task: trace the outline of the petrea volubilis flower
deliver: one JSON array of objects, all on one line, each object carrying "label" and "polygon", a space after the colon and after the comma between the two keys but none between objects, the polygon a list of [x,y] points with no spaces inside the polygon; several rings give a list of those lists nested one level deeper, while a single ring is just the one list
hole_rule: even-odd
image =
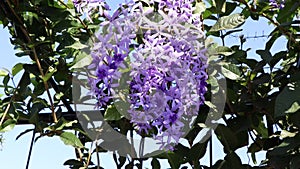
[{"label": "petrea volubilis flower", "polygon": [[[122,8],[111,16],[106,17],[109,21],[103,22],[101,26],[107,27],[96,35],[98,41],[95,45],[92,53],[93,61],[89,68],[94,70],[93,77],[89,78],[91,87],[92,94],[96,96],[98,109],[109,103],[115,92],[114,88],[119,86],[117,82],[122,76],[120,69],[127,68],[123,61],[126,59],[131,61],[129,64],[130,71],[128,83],[129,89],[128,101],[130,104],[129,114],[131,123],[135,126],[139,134],[147,136],[151,136],[161,145],[161,149],[172,150],[174,147],[185,134],[184,130],[184,126],[190,123],[192,118],[198,115],[199,106],[204,105],[208,74],[206,73],[207,65],[206,51],[203,42],[205,37],[200,25],[202,24],[198,15],[193,15],[193,0],[180,0],[176,1],[166,0],[154,0],[149,3],[159,3],[159,7],[158,11],[150,10],[145,11],[140,2],[131,2],[126,4],[127,8]],[[137,44],[137,38],[143,39]],[[137,46],[133,49],[129,47],[133,45]]]},{"label": "petrea volubilis flower", "polygon": [[285,5],[285,1],[283,0],[269,0],[270,7],[271,6],[274,8],[282,9]]}]

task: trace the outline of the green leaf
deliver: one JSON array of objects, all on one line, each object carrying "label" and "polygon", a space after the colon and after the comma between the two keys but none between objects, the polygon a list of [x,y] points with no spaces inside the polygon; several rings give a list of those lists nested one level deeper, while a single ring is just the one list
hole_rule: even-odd
[{"label": "green leaf", "polygon": [[222,13],[226,12],[226,1],[224,0],[213,0],[212,3],[212,5],[216,8],[216,12],[218,13]]},{"label": "green leaf", "polygon": [[76,135],[70,132],[62,132],[64,133],[60,134],[60,136],[59,136],[62,141],[63,141],[65,145],[70,145],[77,148],[82,148],[84,147],[81,142],[76,136]]},{"label": "green leaf", "polygon": [[209,141],[205,141],[207,142],[201,143],[200,142],[195,144],[190,150],[188,153],[188,157],[187,155],[188,160],[194,161],[198,161],[199,160],[205,155],[208,142]]},{"label": "green leaf", "polygon": [[176,153],[172,152],[168,152],[167,154],[169,165],[170,163],[171,168],[179,168],[181,164],[183,159],[182,160],[182,156]]},{"label": "green leaf", "polygon": [[51,130],[63,130],[64,127],[70,127],[75,123],[77,123],[77,120],[69,121],[65,120],[63,117],[59,119],[59,120],[55,125],[51,126],[50,127]]},{"label": "green leaf", "polygon": [[285,23],[291,21],[292,21],[296,14],[296,10],[299,9],[300,5],[300,2],[299,1],[295,1],[289,0],[291,1],[286,1],[285,3],[285,7],[278,12],[277,18],[276,18],[279,23]]},{"label": "green leaf", "polygon": [[221,69],[221,71],[225,77],[226,77],[232,80],[237,80],[241,79],[241,73],[239,69],[236,65],[232,64],[224,64]]},{"label": "green leaf", "polygon": [[79,167],[83,166],[83,163],[79,161],[74,159],[70,159],[70,160],[65,161],[63,165],[77,166]]},{"label": "green leaf", "polygon": [[272,55],[269,50],[257,50],[256,53],[260,55],[262,59],[268,63],[270,63],[270,62],[272,59]]},{"label": "green leaf", "polygon": [[8,72],[6,70],[0,69],[0,77],[3,76],[7,76],[8,74]]},{"label": "green leaf", "polygon": [[10,131],[15,127],[16,123],[16,121],[12,119],[9,119],[5,121],[0,127],[0,132],[6,132]]},{"label": "green leaf", "polygon": [[21,63],[19,63],[15,65],[12,69],[12,75],[14,76],[18,73],[23,69],[23,64]]},{"label": "green leaf", "polygon": [[231,169],[236,168],[241,169],[243,168],[242,163],[240,157],[234,152],[230,152],[232,153],[227,154],[224,159],[225,159],[226,163],[225,164],[227,167]]},{"label": "green leaf", "polygon": [[151,162],[152,169],[160,169],[161,168],[160,163],[156,158],[153,158]]},{"label": "green leaf", "polygon": [[106,110],[104,116],[104,120],[109,120],[107,121],[112,120],[119,120],[123,117],[122,116],[118,111],[114,105],[109,105]]},{"label": "green leaf", "polygon": [[219,19],[215,25],[214,24],[210,30],[210,32],[214,32],[222,30],[231,29],[237,28],[238,27],[242,25],[245,21],[245,17],[241,14],[233,14],[229,16],[224,16]]},{"label": "green leaf", "polygon": [[75,64],[70,68],[73,69],[79,69],[91,64],[92,60],[93,60],[91,56],[84,52],[80,52],[76,57],[74,62]]},{"label": "green leaf", "polygon": [[225,153],[232,152],[238,148],[238,139],[235,135],[231,129],[222,124],[219,124],[215,131],[217,137],[220,141],[224,147],[224,149]]},{"label": "green leaf", "polygon": [[277,97],[275,105],[275,115],[274,113],[275,118],[285,116],[287,112],[288,113],[293,113],[297,112],[300,108],[299,109],[300,101],[300,92],[299,81],[291,83],[289,83],[282,91]]},{"label": "green leaf", "polygon": [[67,48],[71,48],[79,50],[83,49],[88,47],[88,46],[83,44],[78,41],[77,41],[73,44],[65,47]]},{"label": "green leaf", "polygon": [[215,53],[219,55],[221,55],[228,56],[233,54],[234,52],[231,48],[224,46],[217,46],[219,47],[215,48]]},{"label": "green leaf", "polygon": [[47,73],[43,76],[45,77],[42,77],[43,81],[48,81],[57,70],[57,69],[50,66]]}]

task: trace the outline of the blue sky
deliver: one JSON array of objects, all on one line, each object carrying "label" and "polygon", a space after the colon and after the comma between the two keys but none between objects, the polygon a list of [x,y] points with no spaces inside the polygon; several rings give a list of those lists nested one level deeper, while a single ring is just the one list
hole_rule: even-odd
[{"label": "blue sky", "polygon": [[[42,168],[47,169],[67,169],[62,164],[67,160],[75,157],[74,149],[70,146],[65,146],[58,137],[44,137],[35,142],[29,169],[38,169]],[[19,140],[15,140],[16,136],[23,131],[29,128],[33,128],[33,125],[23,125],[17,126],[12,131],[3,134],[5,139],[0,155],[1,169],[11,168],[18,169],[25,168],[31,137],[31,133],[22,136]],[[24,58],[19,58],[14,55],[15,52],[10,44],[8,30],[0,28],[0,49],[1,51],[0,56],[2,59],[0,63],[0,68],[4,67],[5,68],[10,69],[18,62],[28,62],[28,59]],[[243,32],[245,36],[250,36],[266,34],[267,35],[273,30],[273,26],[268,25],[267,21],[261,18],[259,22],[248,19],[246,23],[243,26],[244,30]],[[244,49],[249,48],[253,49],[248,53],[250,57],[259,59],[255,52],[258,49],[264,49],[264,45],[268,38],[260,38],[258,39],[247,39],[247,41],[244,45]],[[223,157],[223,149],[218,141],[214,136],[213,143],[214,146],[213,151],[214,162]],[[273,54],[285,48],[286,41],[285,38],[280,38],[280,40],[276,41],[271,51]],[[115,168],[111,156],[101,155],[101,162],[104,168]],[[241,156],[244,163],[248,163],[249,160],[245,149],[240,149],[236,151]],[[226,45],[239,45],[239,39],[234,37],[228,37],[226,40]],[[201,164],[208,164],[208,154],[201,160]],[[263,158],[264,154],[262,152],[258,157],[258,163]],[[164,163],[163,168],[167,167],[166,163]],[[220,43],[219,39],[215,40]],[[109,0],[111,5],[112,0]]]}]

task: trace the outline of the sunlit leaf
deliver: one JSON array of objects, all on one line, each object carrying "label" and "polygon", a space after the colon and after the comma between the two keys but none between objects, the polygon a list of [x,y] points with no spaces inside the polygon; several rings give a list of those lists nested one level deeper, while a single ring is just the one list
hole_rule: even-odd
[{"label": "sunlit leaf", "polygon": [[239,14],[231,14],[233,15],[225,16],[221,17],[217,22],[210,30],[210,32],[219,31],[221,30],[232,29],[236,28],[242,25],[245,21],[245,17],[243,15]]},{"label": "sunlit leaf", "polygon": [[64,133],[60,134],[60,137],[59,135],[60,139],[65,143],[63,144],[74,146],[72,147],[83,148],[83,146],[81,142],[76,136],[76,135],[70,132],[62,132]]}]

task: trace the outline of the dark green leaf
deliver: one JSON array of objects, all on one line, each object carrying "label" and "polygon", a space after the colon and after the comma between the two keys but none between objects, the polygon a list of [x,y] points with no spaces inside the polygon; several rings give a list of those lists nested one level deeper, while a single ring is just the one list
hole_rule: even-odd
[{"label": "dark green leaf", "polygon": [[207,148],[208,141],[207,141],[203,143],[199,143],[201,142],[195,144],[190,150],[187,157],[189,159],[187,160],[194,161],[198,161],[205,155]]},{"label": "dark green leaf", "polygon": [[153,158],[151,162],[152,169],[160,169],[161,168],[160,163],[156,158]]},{"label": "dark green leaf", "polygon": [[265,50],[257,50],[256,53],[260,55],[262,59],[268,63],[270,63],[271,59],[272,61],[272,56],[270,52],[271,51]]},{"label": "dark green leaf", "polygon": [[215,131],[217,137],[220,141],[224,147],[225,153],[231,152],[237,149],[238,147],[238,139],[235,135],[231,129],[220,123]]},{"label": "dark green leaf", "polygon": [[83,166],[83,163],[79,161],[74,159],[70,159],[70,160],[65,161],[63,165],[77,166]]},{"label": "dark green leaf", "polygon": [[299,107],[300,103],[300,92],[299,81],[297,82],[295,82],[288,84],[278,96],[276,100],[275,109],[275,117],[281,117],[286,115],[286,113],[294,113],[300,109]]}]

